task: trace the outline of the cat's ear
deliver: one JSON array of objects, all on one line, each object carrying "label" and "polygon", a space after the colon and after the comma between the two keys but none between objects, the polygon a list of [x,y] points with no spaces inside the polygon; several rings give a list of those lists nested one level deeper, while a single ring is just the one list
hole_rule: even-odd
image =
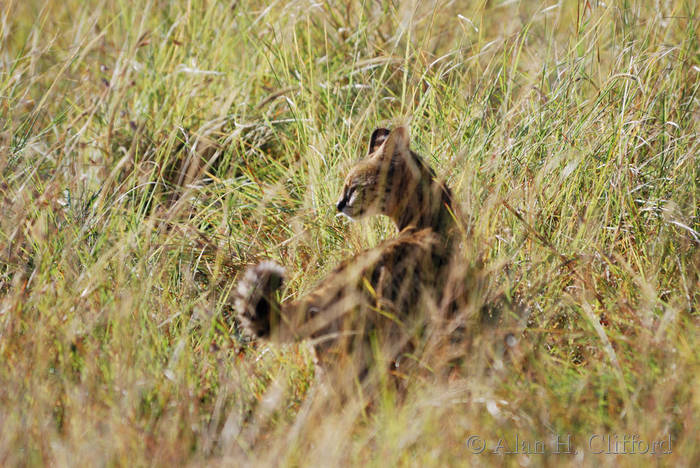
[{"label": "cat's ear", "polygon": [[408,129],[404,126],[400,126],[393,129],[386,138],[386,143],[384,149],[384,154],[393,158],[396,155],[404,155],[409,153],[409,142]]},{"label": "cat's ear", "polygon": [[385,128],[376,128],[371,135],[368,153],[370,155],[376,152],[377,149],[382,145],[389,135],[390,131]]}]

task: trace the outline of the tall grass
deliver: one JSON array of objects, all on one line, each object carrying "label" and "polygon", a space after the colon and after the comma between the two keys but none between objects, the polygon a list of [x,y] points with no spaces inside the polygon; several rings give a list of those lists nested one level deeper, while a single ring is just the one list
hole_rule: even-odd
[{"label": "tall grass", "polygon": [[[69,0],[58,2],[8,0],[0,8],[0,465],[324,464],[633,465],[693,466],[698,463],[700,222],[698,182],[700,61],[697,4],[692,0],[530,1],[282,2]],[[499,324],[476,331],[469,357],[448,381],[423,375],[412,380],[404,397],[385,389],[372,406],[324,407],[311,356],[305,346],[277,347],[245,342],[230,321],[230,291],[245,265],[270,257],[288,268],[290,297],[304,294],[340,260],[395,234],[387,219],[350,223],[335,217],[334,206],[345,172],[364,152],[373,127],[408,123],[414,145],[453,190],[474,232],[465,252],[483,255],[489,285],[520,305]],[[651,455],[594,454],[588,442],[595,435],[636,435],[646,441],[672,438],[671,453]],[[545,441],[545,454],[489,454],[502,438],[513,451],[516,434],[520,440]],[[570,436],[577,454],[555,454],[553,442]],[[488,443],[485,453],[474,454],[473,435]]]}]

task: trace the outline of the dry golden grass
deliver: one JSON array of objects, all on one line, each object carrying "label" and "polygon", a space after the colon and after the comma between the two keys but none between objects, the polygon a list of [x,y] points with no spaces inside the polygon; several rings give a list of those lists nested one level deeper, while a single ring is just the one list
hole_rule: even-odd
[{"label": "dry golden grass", "polygon": [[[697,3],[692,0],[451,1],[389,2],[231,1],[8,0],[0,8],[0,465],[374,465],[697,466],[700,398],[698,323],[700,250],[699,139],[700,64]],[[401,398],[384,385],[368,408],[360,397],[342,408],[314,382],[314,365],[304,345],[278,347],[246,343],[229,323],[231,289],[244,266],[270,257],[288,268],[290,297],[305,293],[341,259],[395,234],[386,219],[350,224],[335,217],[333,206],[348,168],[363,153],[373,127],[398,123],[409,124],[414,146],[452,187],[474,231],[464,255],[484,254],[489,289],[503,291],[521,305],[498,324],[473,330],[468,358],[448,381],[421,373]],[[671,454],[595,454],[600,435],[672,441]],[[490,454],[501,438],[513,451],[515,438],[544,442],[544,454]],[[577,454],[555,454],[555,436],[570,437]],[[479,455],[477,440],[487,441],[487,450]]]}]

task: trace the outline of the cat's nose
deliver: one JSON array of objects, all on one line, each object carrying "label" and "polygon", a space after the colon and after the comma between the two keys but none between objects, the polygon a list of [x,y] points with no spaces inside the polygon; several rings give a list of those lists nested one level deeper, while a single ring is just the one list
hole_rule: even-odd
[{"label": "cat's nose", "polygon": [[346,201],[345,198],[341,198],[338,202],[337,205],[337,211],[341,213],[346,205]]}]

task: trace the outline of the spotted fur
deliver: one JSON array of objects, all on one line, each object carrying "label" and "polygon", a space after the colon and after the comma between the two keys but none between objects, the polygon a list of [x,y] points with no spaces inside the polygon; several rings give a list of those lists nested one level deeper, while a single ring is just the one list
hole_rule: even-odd
[{"label": "spotted fur", "polygon": [[281,303],[279,299],[284,277],[282,267],[267,261],[253,267],[246,272],[238,288],[236,305],[239,321],[250,336],[276,342],[311,340],[321,361],[343,369],[344,376],[351,378],[364,375],[378,353],[390,362],[416,348],[427,319],[421,313],[426,303],[440,304],[442,283],[448,281],[445,272],[450,261],[454,223],[451,194],[447,188],[435,179],[435,174],[421,158],[409,149],[407,131],[403,126],[392,130],[378,129],[371,135],[369,156],[354,167],[347,176],[337,208],[341,212],[353,218],[374,214],[385,214],[393,219],[399,230],[397,236],[342,263],[308,294],[295,301]]}]

